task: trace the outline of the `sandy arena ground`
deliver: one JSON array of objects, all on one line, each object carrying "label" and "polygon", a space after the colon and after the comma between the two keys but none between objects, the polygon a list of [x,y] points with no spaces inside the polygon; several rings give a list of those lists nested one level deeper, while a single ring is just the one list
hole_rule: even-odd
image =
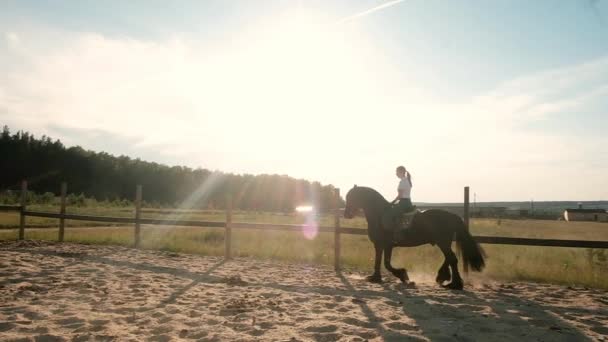
[{"label": "sandy arena ground", "polygon": [[130,249],[121,247],[25,242],[0,242],[0,341],[170,341],[189,340],[212,341],[398,341],[417,340],[450,341],[608,341],[608,292],[600,290],[521,282],[504,284],[490,282],[467,284],[464,291],[446,291],[431,282],[420,282],[411,289],[386,276],[387,284],[368,284],[359,273],[336,274],[330,267],[301,265],[239,258],[226,262],[219,258]]}]

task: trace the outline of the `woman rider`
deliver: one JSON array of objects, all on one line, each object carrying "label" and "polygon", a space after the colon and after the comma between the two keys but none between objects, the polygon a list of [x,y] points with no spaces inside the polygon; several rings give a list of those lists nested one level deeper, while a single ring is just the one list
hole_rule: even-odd
[{"label": "woman rider", "polygon": [[411,196],[411,190],[412,186],[411,175],[403,165],[396,168],[396,176],[400,179],[397,190],[398,192],[397,196],[391,203],[391,207],[387,210],[383,216],[383,225],[385,229],[396,233],[399,220],[402,214],[413,210],[416,208],[412,205]]}]

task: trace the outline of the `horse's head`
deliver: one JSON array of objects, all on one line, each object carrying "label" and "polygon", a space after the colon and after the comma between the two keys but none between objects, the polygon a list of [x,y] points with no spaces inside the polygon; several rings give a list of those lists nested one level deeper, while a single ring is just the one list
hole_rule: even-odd
[{"label": "horse's head", "polygon": [[344,213],[344,218],[353,218],[358,210],[362,209],[368,215],[375,215],[380,213],[383,208],[390,204],[376,191],[367,187],[357,187],[356,185],[346,194],[346,201]]},{"label": "horse's head", "polygon": [[344,213],[344,217],[349,219],[353,218],[358,210],[362,207],[361,202],[361,198],[358,194],[357,186],[356,185],[346,194],[346,201]]}]

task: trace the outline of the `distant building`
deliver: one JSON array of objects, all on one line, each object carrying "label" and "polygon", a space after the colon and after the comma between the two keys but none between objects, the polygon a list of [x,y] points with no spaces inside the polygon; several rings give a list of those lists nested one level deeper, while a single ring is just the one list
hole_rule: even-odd
[{"label": "distant building", "polygon": [[604,209],[566,209],[563,214],[566,221],[587,221],[604,222],[608,222],[608,212]]}]

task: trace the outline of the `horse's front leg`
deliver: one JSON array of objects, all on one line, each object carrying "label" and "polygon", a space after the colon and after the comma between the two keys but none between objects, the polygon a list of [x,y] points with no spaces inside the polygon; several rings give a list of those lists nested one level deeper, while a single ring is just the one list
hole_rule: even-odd
[{"label": "horse's front leg", "polygon": [[382,278],[380,269],[381,265],[382,257],[383,250],[379,244],[374,244],[375,252],[374,273],[366,278],[369,282],[380,283],[382,282]]},{"label": "horse's front leg", "polygon": [[399,269],[392,267],[391,263],[392,253],[393,247],[386,247],[384,250],[384,262],[385,268],[398,278],[404,283],[408,281],[409,279],[407,272],[405,268],[399,268]]}]

